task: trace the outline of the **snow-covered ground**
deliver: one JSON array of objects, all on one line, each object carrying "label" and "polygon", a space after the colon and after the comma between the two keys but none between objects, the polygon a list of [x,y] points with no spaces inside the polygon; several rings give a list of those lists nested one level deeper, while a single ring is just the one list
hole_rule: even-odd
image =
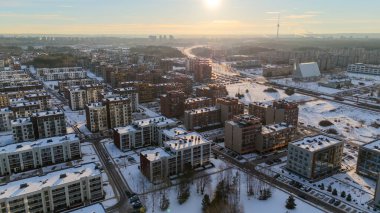
[{"label": "snow-covered ground", "polygon": [[87,76],[90,78],[95,79],[101,82],[103,81],[103,78],[95,75],[92,71],[88,70],[87,71]]},{"label": "snow-covered ground", "polygon": [[12,131],[8,131],[10,132],[1,132],[0,135],[0,147],[3,146],[4,146],[14,143]]},{"label": "snow-covered ground", "polygon": [[[289,195],[289,194],[279,189],[272,187],[272,197],[265,201],[259,200],[253,196],[247,196],[246,187],[247,181],[244,173],[235,169],[225,170],[225,171],[213,174],[210,177],[210,184],[207,184],[205,192],[210,195],[210,199],[212,199],[216,186],[219,180],[227,175],[227,173],[234,175],[239,171],[240,177],[240,204],[243,212],[275,212],[303,213],[305,212],[310,213],[325,212],[296,198],[296,209],[292,210],[287,210],[285,207],[285,203]],[[163,191],[158,191],[154,193],[150,193],[141,197],[149,213],[154,212],[181,212],[202,213],[202,204],[203,195],[197,193],[196,186],[197,179],[190,184],[190,197],[186,202],[180,205],[177,200],[177,186],[172,186],[166,190],[170,202],[169,211],[161,211],[159,205],[162,196],[160,193]]]},{"label": "snow-covered ground", "polygon": [[60,81],[44,81],[43,84],[44,82],[45,86],[50,88],[53,89],[57,87],[58,87],[58,82]]},{"label": "snow-covered ground", "polygon": [[263,72],[263,69],[261,68],[254,68],[252,69],[238,69],[239,73],[246,76],[251,77],[262,76]]},{"label": "snow-covered ground", "polygon": [[281,85],[293,87],[307,90],[324,94],[328,94],[330,95],[341,91],[343,90],[336,89],[320,86],[319,87],[318,82],[296,82],[294,81],[290,78],[285,78],[281,79],[277,79],[273,80],[270,81]]},{"label": "snow-covered ground", "polygon": [[231,84],[226,86],[228,93],[230,97],[235,97],[236,94],[239,93],[244,95],[244,97],[240,99],[244,104],[248,104],[252,102],[264,102],[282,99],[285,99],[290,101],[301,102],[308,101],[313,99],[312,97],[299,94],[295,94],[291,96],[286,95],[284,91],[280,89],[276,89],[277,92],[263,92],[270,87],[261,84],[245,82],[246,83]]},{"label": "snow-covered ground", "polygon": [[[302,104],[299,107],[299,121],[305,124],[322,130],[326,130],[332,128],[336,129],[339,134],[351,140],[363,141],[364,142],[369,142],[376,139],[380,134],[380,129],[370,126],[375,122],[380,123],[380,114],[375,112],[370,111],[352,107],[345,105],[340,104],[333,102],[321,100],[316,100],[318,101],[313,101]],[[323,120],[328,120],[334,124],[333,126],[323,127],[319,125],[319,122]]]},{"label": "snow-covered ground", "polygon": [[67,120],[67,122],[71,125],[76,125],[83,134],[88,135],[92,134],[88,129],[86,126],[86,118],[85,111],[83,110],[76,111],[72,111],[69,106],[64,106],[64,112],[66,116]]}]

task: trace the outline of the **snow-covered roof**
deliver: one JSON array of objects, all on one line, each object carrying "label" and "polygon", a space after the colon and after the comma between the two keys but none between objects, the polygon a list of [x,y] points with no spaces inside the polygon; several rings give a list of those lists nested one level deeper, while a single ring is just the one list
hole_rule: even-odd
[{"label": "snow-covered roof", "polygon": [[174,127],[176,128],[167,129],[163,130],[163,133],[162,134],[167,136],[169,138],[174,138],[174,137],[182,135],[188,131],[184,129],[179,127]]},{"label": "snow-covered roof", "polygon": [[39,105],[39,102],[31,101],[33,102],[23,102],[13,103],[12,102],[11,107],[21,107],[26,106]]},{"label": "snow-covered roof", "polygon": [[289,125],[285,123],[280,123],[278,124],[274,124],[270,125],[262,126],[262,134],[268,134],[274,132],[280,131],[285,129],[293,127],[292,125]]},{"label": "snow-covered roof", "polygon": [[297,77],[303,78],[318,77],[321,75],[318,65],[316,62],[311,62],[307,63],[301,63],[296,66],[295,75]]},{"label": "snow-covered roof", "polygon": [[136,131],[138,130],[131,125],[127,125],[129,126],[121,127],[114,128],[114,130],[120,134],[125,134],[131,132]]},{"label": "snow-covered roof", "polygon": [[211,142],[207,140],[197,132],[192,132],[183,135],[178,139],[165,142],[164,143],[166,147],[170,147],[172,151],[177,151],[189,148],[195,146],[197,146],[209,143]]},{"label": "snow-covered roof", "polygon": [[158,160],[163,157],[168,157],[171,155],[166,152],[166,151],[161,148],[154,148],[156,149],[149,150],[145,150],[140,153],[140,154],[144,156],[150,161],[154,161]]},{"label": "snow-covered roof", "polygon": [[0,108],[0,113],[11,113],[12,111],[7,107],[5,108]]},{"label": "snow-covered roof", "polygon": [[22,124],[32,124],[30,117],[26,117],[24,118],[18,118],[14,120],[11,121],[11,125],[14,126]]},{"label": "snow-covered roof", "polygon": [[214,106],[212,107],[207,107],[195,109],[189,110],[186,111],[186,113],[194,114],[198,114],[207,112],[219,110],[219,109]]},{"label": "snow-covered roof", "polygon": [[380,140],[377,140],[373,141],[362,146],[365,148],[370,149],[375,151],[380,152]]},{"label": "snow-covered roof", "polygon": [[98,108],[103,107],[103,106],[102,102],[95,102],[87,104],[87,107],[91,109],[92,108]]},{"label": "snow-covered roof", "polygon": [[189,98],[185,100],[185,104],[190,103],[202,101],[208,100],[212,100],[210,98],[206,97],[199,97],[195,98]]},{"label": "snow-covered roof", "polygon": [[77,209],[69,212],[70,213],[105,213],[105,209],[104,209],[103,205],[102,205],[99,203],[92,205]]},{"label": "snow-covered roof", "polygon": [[54,110],[56,111],[44,111],[40,112],[32,113],[32,117],[36,116],[37,117],[41,117],[55,115],[64,115],[64,112],[63,112],[59,110]]},{"label": "snow-covered roof", "polygon": [[7,184],[0,186],[0,199],[8,199],[39,191],[47,187],[56,187],[68,183],[75,181],[79,181],[81,178],[86,177],[96,176],[101,174],[100,170],[97,168],[96,164],[92,163],[91,164],[87,164],[77,167],[71,168],[49,173],[43,176],[37,176],[29,178],[11,182]]},{"label": "snow-covered roof", "polygon": [[153,124],[158,127],[165,126],[169,124],[176,124],[176,122],[174,120],[167,118],[163,116],[159,116],[157,117],[156,117],[144,119],[134,121],[133,124],[140,126],[138,127],[143,127],[151,125],[153,125]]},{"label": "snow-covered roof", "polygon": [[14,144],[11,144],[6,146],[0,147],[0,154],[9,153],[20,152],[27,151],[31,151],[33,148],[38,147],[42,147],[54,145],[62,143],[65,141],[79,141],[79,138],[74,134],[69,134],[65,136],[60,136],[48,138],[41,139],[31,142],[26,142]]},{"label": "snow-covered roof", "polygon": [[323,135],[315,135],[317,136],[306,137],[301,140],[292,143],[292,145],[300,147],[300,148],[308,150],[312,152],[320,150],[343,142],[334,138]]}]

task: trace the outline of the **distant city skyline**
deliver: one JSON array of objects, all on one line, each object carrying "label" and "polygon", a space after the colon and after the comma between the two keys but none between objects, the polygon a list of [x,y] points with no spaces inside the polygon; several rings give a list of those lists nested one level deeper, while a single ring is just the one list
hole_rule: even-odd
[{"label": "distant city skyline", "polygon": [[380,1],[370,0],[365,2],[354,0],[316,0],[312,1],[290,0],[146,0],[131,1],[127,0],[22,0],[2,0],[0,4],[0,34],[121,34],[125,35],[132,34],[146,35],[153,34],[196,35],[275,35],[277,30],[277,19],[280,14],[280,34],[295,34],[293,35],[348,33],[380,33],[380,16],[377,11],[380,6]]}]

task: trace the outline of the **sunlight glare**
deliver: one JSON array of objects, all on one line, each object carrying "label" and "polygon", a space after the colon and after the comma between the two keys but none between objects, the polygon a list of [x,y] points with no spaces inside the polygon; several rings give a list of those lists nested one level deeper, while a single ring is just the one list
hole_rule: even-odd
[{"label": "sunlight glare", "polygon": [[221,2],[221,0],[205,0],[206,2],[207,7],[211,9],[215,9],[215,8],[219,7],[219,6]]}]

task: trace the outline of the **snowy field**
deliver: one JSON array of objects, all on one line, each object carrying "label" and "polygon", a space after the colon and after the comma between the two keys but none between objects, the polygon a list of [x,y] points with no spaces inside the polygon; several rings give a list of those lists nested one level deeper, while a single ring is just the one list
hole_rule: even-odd
[{"label": "snowy field", "polygon": [[[240,181],[239,191],[240,193],[240,198],[239,202],[242,212],[273,212],[306,213],[318,213],[323,211],[296,198],[296,209],[292,210],[285,209],[285,202],[289,195],[289,194],[276,188],[272,187],[272,197],[265,201],[259,200],[254,196],[248,196],[246,191],[247,181],[244,173],[239,171]],[[177,200],[177,186],[173,186],[167,189],[166,192],[170,201],[169,210],[161,211],[159,206],[162,190],[142,196],[141,199],[147,208],[147,212],[181,212],[202,213],[202,202],[203,196],[196,191],[197,180],[194,180],[190,185],[190,197],[186,202],[180,205]],[[221,179],[229,174],[235,175],[237,170],[230,169],[223,172],[217,173],[210,176],[210,182],[206,188],[205,193],[212,195],[217,184]]]},{"label": "snowy field", "polygon": [[227,90],[230,97],[235,97],[236,94],[239,93],[244,95],[244,97],[240,99],[244,104],[248,104],[252,102],[263,102],[276,100],[285,99],[291,101],[302,102],[312,100],[313,98],[303,95],[299,94],[295,94],[291,96],[286,95],[284,91],[276,88],[277,92],[263,92],[270,87],[260,84],[255,83],[251,83],[245,82],[247,83],[242,83],[227,85]]},{"label": "snowy field", "polygon": [[88,135],[92,134],[88,129],[86,126],[86,118],[85,111],[83,110],[76,111],[72,111],[69,106],[64,106],[64,113],[67,119],[67,122],[71,125],[76,125],[83,134]]},{"label": "snowy field", "polygon": [[343,91],[342,90],[331,88],[320,86],[319,87],[318,82],[296,82],[294,81],[290,78],[282,78],[284,79],[280,79],[272,80],[270,81],[284,86],[288,86],[302,89],[306,90],[320,93],[324,94],[328,94],[330,95],[339,92]]},{"label": "snowy field", "polygon": [[13,136],[13,135],[12,131],[8,131],[10,132],[1,132],[0,135],[1,140],[0,141],[0,147],[3,146],[4,146],[14,143]]},{"label": "snowy field", "polygon": [[[309,102],[299,105],[299,121],[303,123],[322,130],[326,130],[332,128],[337,130],[338,134],[343,136],[349,139],[349,140],[353,140],[365,142],[369,142],[375,140],[380,134],[380,129],[371,126],[371,124],[375,123],[380,123],[380,114],[375,112],[370,111],[352,107],[332,102],[320,100]],[[320,126],[319,122],[323,120],[329,120],[334,125],[325,127]]]}]

